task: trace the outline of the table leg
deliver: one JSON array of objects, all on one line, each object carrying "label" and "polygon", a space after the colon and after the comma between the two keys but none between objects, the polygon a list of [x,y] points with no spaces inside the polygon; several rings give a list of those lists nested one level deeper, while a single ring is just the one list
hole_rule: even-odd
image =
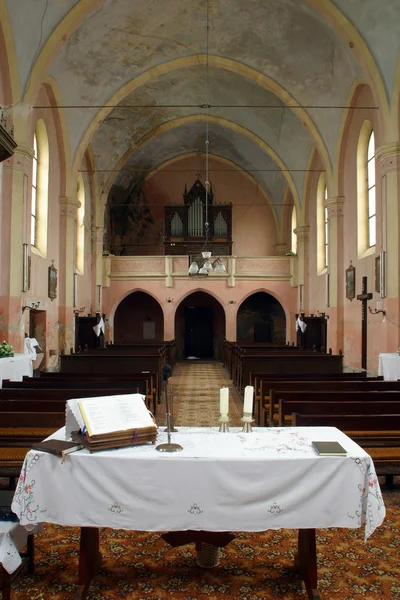
[{"label": "table leg", "polygon": [[304,582],[309,600],[322,600],[317,588],[317,568],[316,545],[316,534],[315,529],[300,529],[298,533],[298,551],[295,557],[295,568],[299,571],[300,575]]},{"label": "table leg", "polygon": [[2,578],[2,597],[1,595],[2,600],[11,600],[11,578],[7,571],[6,571],[2,565],[0,565],[1,574]]},{"label": "table leg", "polygon": [[86,599],[91,582],[100,569],[101,561],[101,555],[99,549],[99,528],[81,527],[79,564],[78,581],[78,585],[74,600],[82,600]]}]

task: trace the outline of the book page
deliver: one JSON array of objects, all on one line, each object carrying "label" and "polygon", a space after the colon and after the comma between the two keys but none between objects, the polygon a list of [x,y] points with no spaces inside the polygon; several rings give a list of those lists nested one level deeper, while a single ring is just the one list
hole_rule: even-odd
[{"label": "book page", "polygon": [[122,431],[144,427],[154,426],[154,423],[140,394],[126,394],[122,395],[110,396],[91,398],[85,398],[78,401],[78,405],[90,436],[111,433],[117,431]]}]

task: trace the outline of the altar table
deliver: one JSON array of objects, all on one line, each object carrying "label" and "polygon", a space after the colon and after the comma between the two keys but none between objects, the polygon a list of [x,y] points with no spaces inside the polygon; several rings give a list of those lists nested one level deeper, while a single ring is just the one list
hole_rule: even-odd
[{"label": "altar table", "polygon": [[397,352],[395,353],[383,353],[379,354],[378,374],[383,376],[385,380],[396,380],[400,379],[400,356]]},{"label": "altar table", "polygon": [[31,356],[27,354],[16,354],[12,357],[0,358],[0,386],[1,388],[3,379],[9,379],[15,381],[22,381],[24,375],[32,377],[33,373],[32,362]]},{"label": "altar table", "polygon": [[[173,436],[173,442],[183,445],[183,451],[174,454],[158,453],[153,444],[93,453],[83,450],[67,456],[65,463],[53,455],[32,450],[27,454],[11,507],[18,516],[22,525],[29,526],[43,522],[82,527],[81,544],[80,591],[76,597],[85,599],[90,580],[94,574],[99,560],[97,551],[90,553],[98,543],[97,527],[146,531],[186,531],[201,532],[260,531],[284,528],[299,529],[299,562],[310,598],[318,598],[316,576],[315,529],[331,527],[357,528],[363,526],[366,540],[382,522],[385,515],[385,509],[372,459],[353,441],[337,429],[328,427],[286,428],[258,428],[248,435],[236,429],[226,434],[211,428],[181,428]],[[347,457],[321,457],[312,449],[311,441],[336,440],[348,451]],[[159,433],[159,443],[166,442],[166,433]],[[54,437],[63,438],[65,432],[61,429]]]}]

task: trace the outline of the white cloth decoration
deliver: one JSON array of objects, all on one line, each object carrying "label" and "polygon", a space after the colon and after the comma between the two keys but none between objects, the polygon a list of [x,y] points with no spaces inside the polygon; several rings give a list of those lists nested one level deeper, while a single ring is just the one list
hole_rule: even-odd
[{"label": "white cloth decoration", "polygon": [[100,333],[104,333],[105,328],[105,324],[102,316],[99,322],[99,323],[94,326],[93,329],[97,337],[101,336],[100,335]]},{"label": "white cloth decoration", "polygon": [[34,338],[30,338],[26,337],[24,340],[24,354],[28,354],[34,361],[37,357],[37,353],[35,347],[36,346],[38,346],[37,340]]},{"label": "white cloth decoration", "polygon": [[296,331],[298,331],[300,329],[303,334],[307,327],[306,323],[298,317],[296,321]]}]

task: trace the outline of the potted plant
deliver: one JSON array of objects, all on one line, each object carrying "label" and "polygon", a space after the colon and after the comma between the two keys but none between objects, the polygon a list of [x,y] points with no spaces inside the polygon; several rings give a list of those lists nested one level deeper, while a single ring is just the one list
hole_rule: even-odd
[{"label": "potted plant", "polygon": [[0,358],[13,357],[14,355],[14,351],[12,346],[5,341],[3,341],[0,345]]}]

